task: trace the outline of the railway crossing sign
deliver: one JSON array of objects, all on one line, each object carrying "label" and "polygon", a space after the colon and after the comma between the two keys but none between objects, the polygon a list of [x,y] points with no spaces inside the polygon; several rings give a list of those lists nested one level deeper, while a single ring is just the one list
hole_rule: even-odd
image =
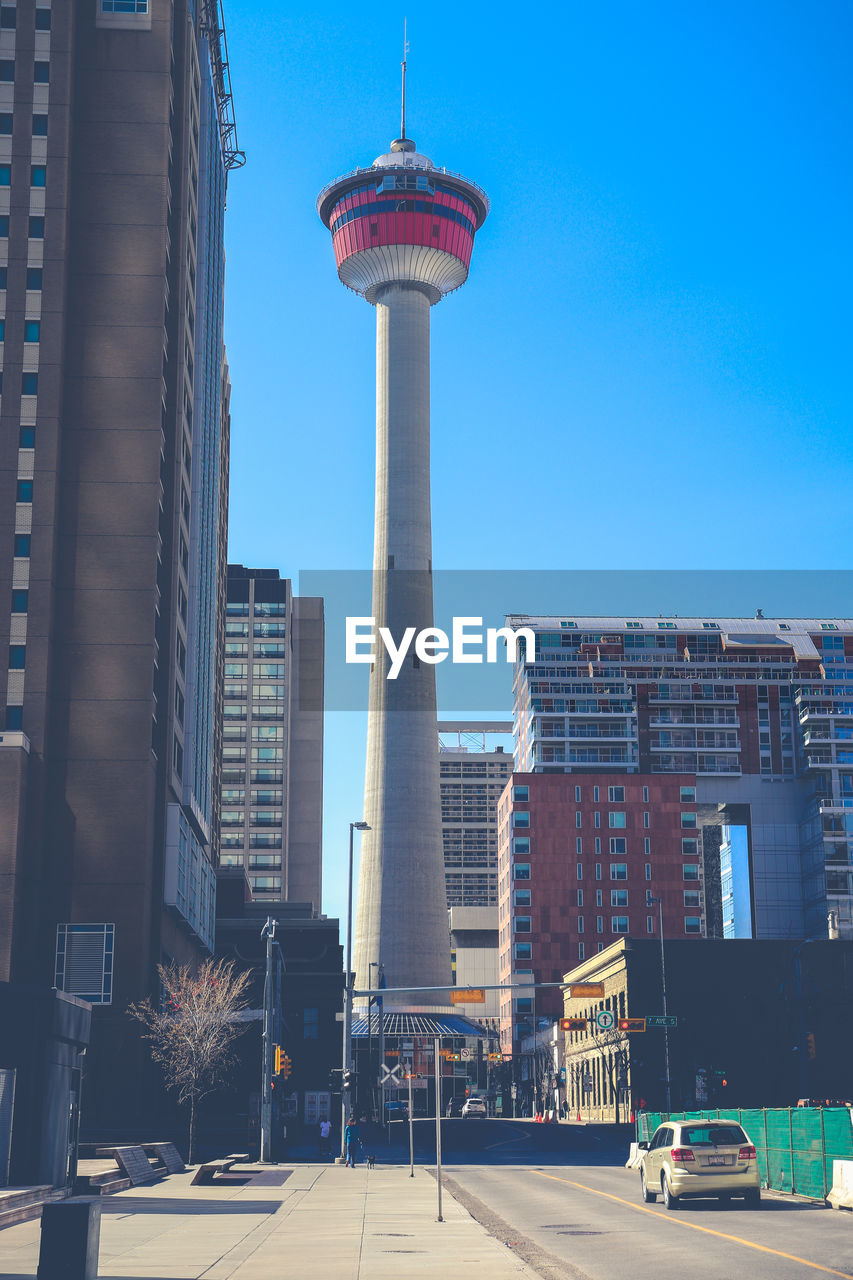
[{"label": "railway crossing sign", "polygon": [[402,1066],[399,1063],[390,1069],[384,1064],[380,1064],[380,1075],[378,1083],[381,1085],[389,1084],[396,1085],[402,1082],[404,1075]]}]

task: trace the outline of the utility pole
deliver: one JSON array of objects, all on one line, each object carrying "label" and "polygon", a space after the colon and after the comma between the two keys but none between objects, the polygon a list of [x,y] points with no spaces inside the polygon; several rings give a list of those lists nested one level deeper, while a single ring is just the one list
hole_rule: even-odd
[{"label": "utility pole", "polygon": [[266,938],[266,957],[263,1012],[261,1116],[260,1135],[260,1163],[271,1163],[272,1113],[272,1080],[274,1053],[273,1035],[274,1031],[274,987],[272,966],[275,931],[278,922],[269,915],[261,931],[261,936]]},{"label": "utility pole", "polygon": [[351,1069],[352,986],[351,965],[352,931],[353,867],[353,852],[354,832],[369,830],[368,824],[362,820],[349,824],[346,957],[346,964],[344,976],[343,1038],[342,1049],[341,1088],[341,1152],[340,1159],[343,1164],[346,1157],[345,1140],[345,1130],[352,1113],[352,1090],[354,1086]]}]

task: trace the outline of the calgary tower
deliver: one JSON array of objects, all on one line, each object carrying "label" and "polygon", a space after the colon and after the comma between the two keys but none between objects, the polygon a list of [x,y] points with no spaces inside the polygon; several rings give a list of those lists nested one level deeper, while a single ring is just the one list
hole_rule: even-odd
[{"label": "calgary tower", "polygon": [[[326,186],[316,201],[320,218],[331,231],[339,279],[376,308],[376,455],[373,613],[376,628],[387,626],[398,643],[409,626],[417,632],[433,627],[430,491],[430,308],[466,281],[475,237],[490,210],[486,194],[472,182],[435,165],[406,136],[404,58],[401,135],[370,167],[360,168]],[[452,982],[440,814],[439,766],[434,665],[419,660],[411,648],[396,679],[388,679],[390,661],[384,645],[377,643],[370,676],[364,818],[369,827],[363,839],[353,966],[358,988],[376,984],[380,964],[387,988],[445,986]],[[386,998],[385,1009],[446,1005],[448,996],[438,991],[412,999]]]}]

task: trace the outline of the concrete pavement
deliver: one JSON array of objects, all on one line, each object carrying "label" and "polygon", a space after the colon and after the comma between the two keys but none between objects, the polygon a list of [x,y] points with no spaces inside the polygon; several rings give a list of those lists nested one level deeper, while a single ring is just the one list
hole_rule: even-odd
[{"label": "concrete pavement", "polygon": [[[100,1280],[275,1280],[295,1275],[308,1280],[421,1280],[458,1273],[490,1280],[534,1280],[536,1274],[482,1227],[445,1191],[443,1197],[443,1222],[438,1223],[436,1179],[421,1165],[411,1179],[407,1166],[348,1169],[340,1166],[315,1164],[290,1167],[240,1166],[231,1179],[206,1187],[190,1187],[192,1173],[173,1175],[157,1183],[102,1198]],[[30,1280],[36,1274],[40,1223],[33,1221],[0,1231],[0,1279]]]}]

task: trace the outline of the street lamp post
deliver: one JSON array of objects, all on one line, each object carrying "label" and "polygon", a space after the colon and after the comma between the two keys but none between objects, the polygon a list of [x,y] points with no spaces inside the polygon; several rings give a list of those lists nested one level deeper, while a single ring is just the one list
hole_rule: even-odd
[{"label": "street lamp post", "polygon": [[356,830],[362,832],[370,829],[365,821],[349,822],[348,882],[347,899],[346,965],[344,976],[344,1004],[341,1083],[341,1159],[346,1160],[345,1131],[347,1122],[351,1115],[351,1096],[352,1080],[349,1076],[350,1089],[345,1088],[348,1082],[347,1073],[351,1071],[351,1039],[352,1015],[351,970],[352,927],[353,869],[353,856],[354,834]]},{"label": "street lamp post", "polygon": [[[647,899],[649,904],[657,904],[659,909],[659,929],[661,960],[662,1003],[662,1013],[666,1018],[667,1010],[665,960],[663,925],[662,899],[648,894]],[[664,1027],[665,1075],[665,1098],[667,1114],[671,1112],[671,1088],[669,1038],[669,1027],[665,1022]]]}]

